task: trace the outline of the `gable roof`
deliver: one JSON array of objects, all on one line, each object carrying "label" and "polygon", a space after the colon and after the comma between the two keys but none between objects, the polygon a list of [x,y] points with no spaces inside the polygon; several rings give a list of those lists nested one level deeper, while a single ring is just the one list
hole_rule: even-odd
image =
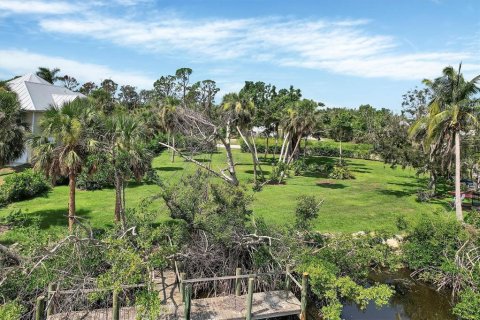
[{"label": "gable roof", "polygon": [[16,93],[22,109],[29,111],[45,111],[51,106],[56,106],[60,107],[64,104],[78,98],[86,98],[82,93],[74,92],[64,87],[53,85],[36,75],[31,73],[25,75],[7,82],[8,87],[14,92]]}]

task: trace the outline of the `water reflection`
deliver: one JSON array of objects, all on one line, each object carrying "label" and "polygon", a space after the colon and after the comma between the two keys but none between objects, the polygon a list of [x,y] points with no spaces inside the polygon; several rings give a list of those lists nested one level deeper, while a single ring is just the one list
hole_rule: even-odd
[{"label": "water reflection", "polygon": [[396,288],[396,293],[392,298],[389,305],[379,309],[377,309],[373,303],[369,304],[365,311],[359,310],[355,304],[345,304],[342,314],[342,318],[346,320],[431,320],[454,320],[457,318],[452,315],[450,302],[448,293],[442,292],[438,292],[423,283],[416,281],[410,279],[408,270],[402,270],[395,273],[384,272],[372,274],[370,278],[373,281],[392,285]]}]

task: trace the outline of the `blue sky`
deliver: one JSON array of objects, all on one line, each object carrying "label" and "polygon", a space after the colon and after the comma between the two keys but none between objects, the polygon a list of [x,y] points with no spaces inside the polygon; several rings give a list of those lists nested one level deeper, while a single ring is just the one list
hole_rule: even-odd
[{"label": "blue sky", "polygon": [[139,88],[150,88],[154,80],[162,75],[173,74],[178,67],[191,67],[194,71],[193,80],[213,79],[217,82],[222,94],[240,89],[245,80],[262,81],[281,87],[292,85],[301,88],[305,97],[324,102],[329,106],[356,107],[361,104],[369,103],[375,106],[399,110],[402,93],[420,84],[421,78],[438,76],[445,65],[456,65],[463,60],[465,77],[480,74],[480,0],[333,0],[327,1],[235,0],[186,0],[182,1],[142,0],[0,0],[0,79],[35,71],[38,66],[56,67],[83,82],[110,78],[121,84],[132,84]]}]

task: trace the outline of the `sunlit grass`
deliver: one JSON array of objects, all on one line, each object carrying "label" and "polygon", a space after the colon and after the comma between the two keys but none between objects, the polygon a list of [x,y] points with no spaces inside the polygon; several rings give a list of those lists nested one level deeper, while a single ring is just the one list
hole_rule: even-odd
[{"label": "sunlit grass", "polygon": [[[261,192],[252,192],[251,182],[253,175],[250,155],[234,149],[235,160],[237,164],[238,176],[242,184],[254,198],[252,205],[254,217],[262,217],[269,223],[281,225],[294,223],[294,211],[297,196],[304,194],[313,195],[324,201],[319,217],[314,223],[314,228],[326,232],[353,232],[363,230],[386,230],[396,232],[396,217],[403,216],[408,221],[415,221],[421,213],[447,208],[447,200],[433,203],[420,203],[416,201],[416,191],[424,185],[426,179],[416,176],[413,169],[392,169],[381,162],[368,160],[348,159],[347,161],[356,178],[352,180],[333,180],[316,175],[308,176],[291,176],[284,185],[266,185]],[[42,228],[51,232],[64,231],[67,225],[68,186],[57,186],[45,196],[12,204],[5,208],[0,209],[0,216],[4,216],[14,209],[19,209],[40,218]],[[107,189],[95,191],[77,191],[77,214],[92,226],[101,228],[113,225],[114,197],[114,189]],[[174,183],[183,176],[196,170],[196,166],[177,157],[174,163],[170,162],[169,154],[165,152],[153,160],[153,166],[164,184]],[[127,207],[136,207],[144,199],[160,192],[160,188],[156,185],[138,184],[131,181],[126,191]],[[225,155],[221,152],[213,154],[210,162],[210,155],[201,155],[196,157],[216,170],[226,168]],[[149,207],[158,212],[159,219],[167,219],[168,215],[162,200],[158,200]],[[308,161],[321,163],[334,160],[330,158],[318,157]],[[263,163],[264,172],[270,173],[271,168],[269,163]]]}]

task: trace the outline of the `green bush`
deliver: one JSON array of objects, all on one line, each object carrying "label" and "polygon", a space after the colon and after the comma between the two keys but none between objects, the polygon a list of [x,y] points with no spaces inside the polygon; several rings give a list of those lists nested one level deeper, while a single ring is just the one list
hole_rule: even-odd
[{"label": "green bush", "polygon": [[35,219],[31,217],[31,216],[19,209],[14,209],[9,212],[6,216],[1,218],[0,221],[3,224],[13,228],[18,227],[23,227],[28,226],[34,223]]},{"label": "green bush", "polygon": [[[338,157],[340,156],[339,143],[332,141],[313,141],[309,140],[307,144],[307,155],[312,156],[321,156]],[[353,143],[347,142],[342,144],[342,156],[347,158],[370,159],[375,159],[377,158],[373,151],[373,145],[369,144]],[[265,153],[266,147],[266,142],[264,138],[255,139],[258,154]],[[281,145],[276,147],[273,143],[270,142],[268,148],[268,153],[273,154],[276,148],[276,153],[280,153]],[[242,152],[250,152],[243,141],[240,142]],[[300,150],[300,155],[304,152],[302,143]]]},{"label": "green bush", "polygon": [[76,183],[76,188],[83,190],[99,190],[104,188],[113,186],[114,171],[112,166],[106,162],[103,156],[99,155],[92,155],[88,156],[85,164],[85,168],[90,168],[90,170],[84,170],[78,175]]},{"label": "green bush", "polygon": [[22,172],[13,174],[6,177],[3,185],[0,186],[0,206],[13,202],[32,198],[44,194],[51,189],[51,185],[41,173],[33,171],[32,169],[28,169]]},{"label": "green bush", "polygon": [[409,236],[404,246],[405,257],[406,261],[410,268],[415,269],[421,269],[423,268],[432,269],[436,267],[440,268],[449,265],[449,260],[454,258],[457,251],[467,238],[467,235],[460,223],[452,219],[446,217],[440,214],[423,215]]},{"label": "green bush", "polygon": [[459,303],[457,303],[453,309],[454,314],[462,319],[469,320],[475,320],[480,319],[480,293],[477,293],[470,289],[468,289],[460,293],[460,299]]},{"label": "green bush", "polygon": [[310,225],[312,220],[317,218],[319,213],[320,207],[323,201],[319,201],[313,196],[302,195],[297,198],[297,203],[295,211],[296,219],[296,227],[300,229],[308,229]]},{"label": "green bush", "polygon": [[0,306],[0,319],[11,320],[17,319],[21,319],[22,315],[25,311],[25,307],[20,304],[16,301],[10,301],[6,303],[1,305]]},{"label": "green bush", "polygon": [[353,174],[350,171],[347,165],[343,162],[338,162],[338,163],[334,165],[332,172],[329,174],[329,178],[341,180],[353,179],[355,178]]}]

